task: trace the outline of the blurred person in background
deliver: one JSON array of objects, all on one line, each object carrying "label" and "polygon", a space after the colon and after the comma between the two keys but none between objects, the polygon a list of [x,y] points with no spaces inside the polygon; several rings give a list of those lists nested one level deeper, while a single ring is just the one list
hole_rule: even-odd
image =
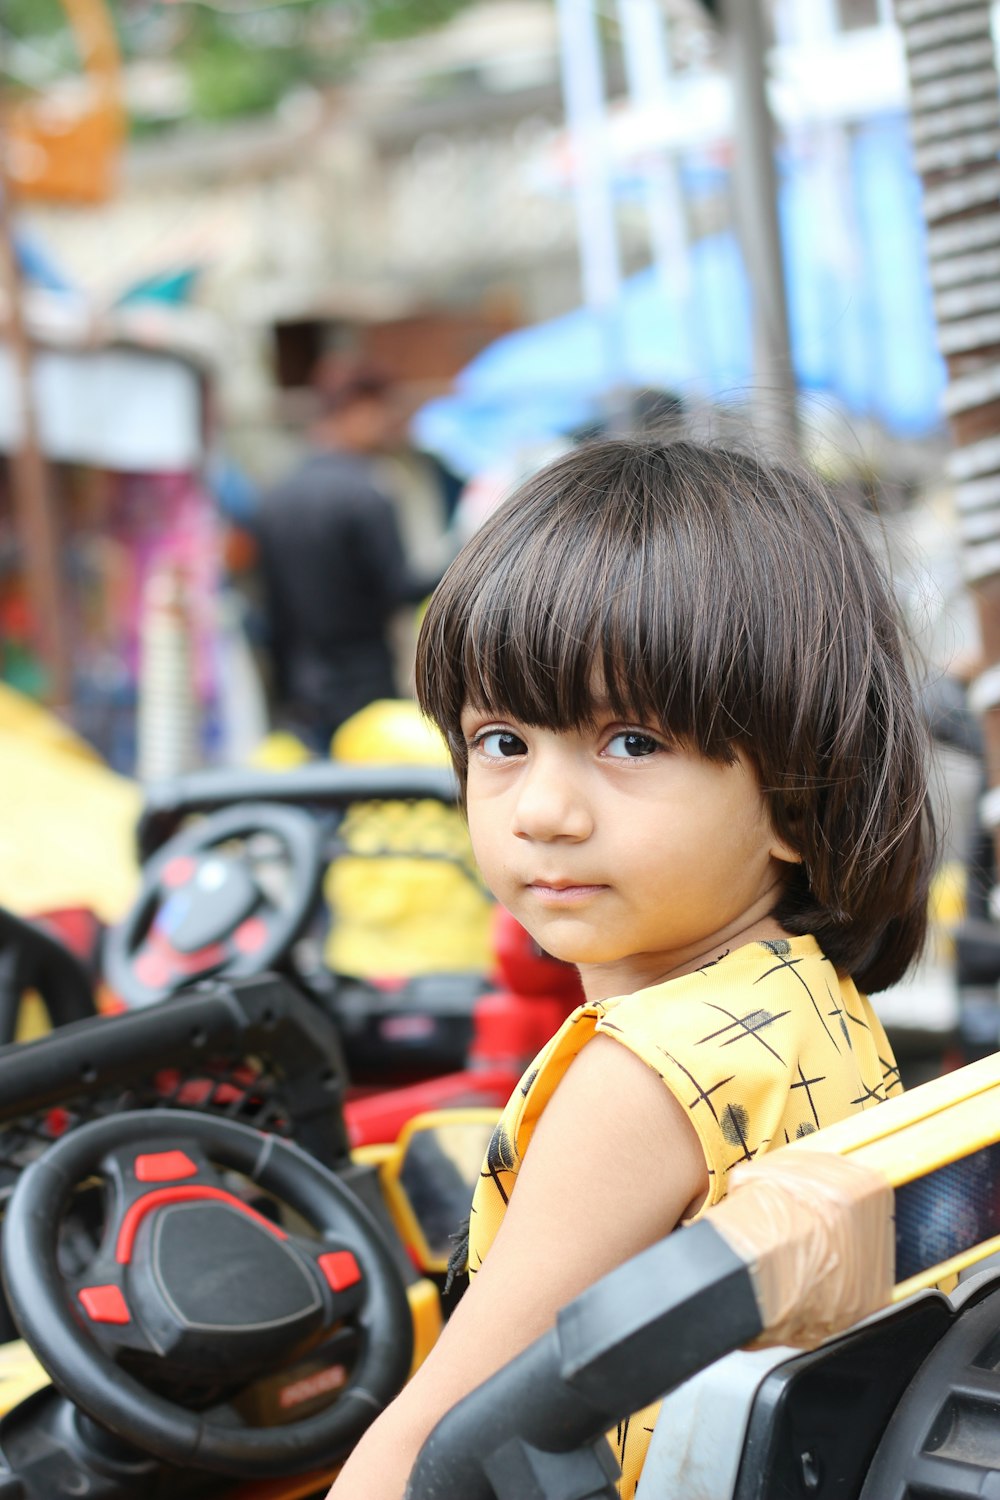
[{"label": "blurred person in background", "polygon": [[373,700],[398,696],[389,623],[402,605],[418,603],[435,585],[437,576],[420,576],[407,559],[393,502],[379,486],[374,462],[395,437],[398,424],[393,384],[387,372],[363,359],[331,356],[321,361],[314,377],[320,411],[309,433],[310,450],[296,470],[262,497],[257,523],[260,564],[270,631],[275,719],[319,753],[327,753],[331,736],[341,723]]}]

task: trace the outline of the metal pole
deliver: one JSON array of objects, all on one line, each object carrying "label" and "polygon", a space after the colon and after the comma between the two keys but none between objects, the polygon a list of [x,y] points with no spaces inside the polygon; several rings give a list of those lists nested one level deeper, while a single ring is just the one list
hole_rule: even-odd
[{"label": "metal pole", "polygon": [[751,288],[754,343],[754,386],[752,406],[758,423],[796,447],[799,438],[795,379],[791,353],[777,201],[778,182],[775,166],[775,131],[767,98],[765,63],[766,40],[760,0],[723,0],[722,7],[734,95],[734,181],[737,220]]},{"label": "metal pole", "polygon": [[[643,189],[653,260],[659,274],[663,296],[672,300],[679,311],[680,366],[686,370],[697,367],[690,324],[691,284],[687,216],[677,159],[664,148],[657,145],[642,164]],[[640,115],[651,119],[669,96],[672,71],[665,18],[657,0],[617,0],[626,78],[630,101]]]},{"label": "metal pole", "polygon": [[566,122],[573,164],[573,188],[576,205],[583,301],[596,317],[602,341],[606,376],[606,396],[613,420],[623,378],[623,360],[619,322],[621,271],[616,222],[600,36],[593,0],[557,0],[562,83]]}]

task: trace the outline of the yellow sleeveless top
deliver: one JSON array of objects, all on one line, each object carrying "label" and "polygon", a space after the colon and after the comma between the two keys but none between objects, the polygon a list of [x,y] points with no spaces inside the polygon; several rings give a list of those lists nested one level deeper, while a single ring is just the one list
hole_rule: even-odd
[{"label": "yellow sleeveless top", "polygon": [[[685,1108],[703,1146],[710,1186],[702,1211],[725,1196],[730,1168],[902,1091],[897,1066],[878,1017],[850,979],[840,977],[811,936],[749,943],[695,971],[630,995],[578,1007],[527,1069],[495,1129],[471,1205],[468,1273],[473,1276],[493,1243],[538,1119],[573,1059],[596,1033],[617,1040],[646,1062]],[[620,1496],[633,1500],[659,1403],[623,1422],[609,1437],[622,1469]]]}]

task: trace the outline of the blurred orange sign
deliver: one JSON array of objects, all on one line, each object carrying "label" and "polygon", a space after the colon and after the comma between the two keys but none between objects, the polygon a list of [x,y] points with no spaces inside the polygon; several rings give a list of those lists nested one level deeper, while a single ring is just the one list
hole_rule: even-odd
[{"label": "blurred orange sign", "polygon": [[6,173],[14,197],[83,202],[102,201],[114,191],[117,159],[125,133],[120,87],[121,59],[113,23],[103,0],[61,0],[75,37],[82,64],[82,75],[38,95],[6,103],[0,117],[0,147],[6,154]]}]

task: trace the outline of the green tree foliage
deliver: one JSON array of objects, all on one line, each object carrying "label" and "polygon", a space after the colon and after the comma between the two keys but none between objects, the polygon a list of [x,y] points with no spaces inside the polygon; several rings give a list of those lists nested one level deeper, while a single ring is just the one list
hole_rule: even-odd
[{"label": "green tree foliage", "polygon": [[362,25],[367,36],[373,39],[401,39],[445,24],[468,0],[368,0],[360,8]]},{"label": "green tree foliage", "polygon": [[[271,111],[292,89],[306,85],[322,86],[344,76],[362,51],[375,42],[403,39],[443,24],[470,0],[108,0],[127,60],[164,58],[182,69],[188,81],[191,118],[219,120]],[[60,0],[2,0],[0,7],[0,81],[9,86],[38,87],[77,65],[72,35]]]},{"label": "green tree foliage", "polygon": [[274,28],[276,35],[253,25],[250,16],[240,26],[233,18],[201,9],[192,15],[189,27],[174,51],[174,57],[184,64],[190,85],[193,116],[205,120],[219,120],[271,110],[292,87],[325,82],[336,76],[341,62],[339,55],[309,45],[312,18],[302,6],[298,14],[277,13],[277,19],[291,21],[291,25]]},{"label": "green tree foliage", "polygon": [[73,39],[67,27],[66,14],[59,0],[4,0],[0,7],[0,80],[8,85],[30,87],[44,82],[45,78],[74,64],[76,55]]},{"label": "green tree foliage", "polygon": [[63,30],[66,25],[66,14],[59,0],[6,0],[3,9],[3,24],[14,36],[46,36]]}]

